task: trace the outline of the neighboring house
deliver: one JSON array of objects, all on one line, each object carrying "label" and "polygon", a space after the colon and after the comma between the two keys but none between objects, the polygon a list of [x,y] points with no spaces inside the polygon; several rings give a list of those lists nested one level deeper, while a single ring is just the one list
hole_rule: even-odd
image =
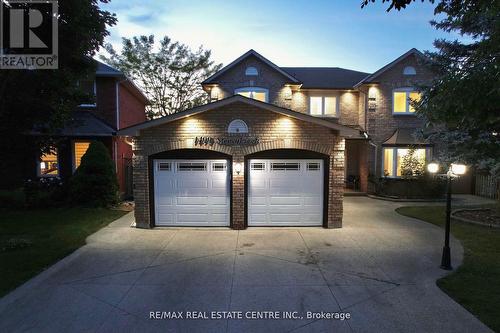
[{"label": "neighboring house", "polygon": [[33,159],[37,161],[33,169],[38,177],[60,177],[65,180],[72,175],[80,164],[82,157],[87,150],[91,141],[95,140],[103,142],[108,149],[115,164],[121,194],[128,196],[132,195],[132,181],[131,177],[132,171],[132,148],[125,138],[116,135],[117,130],[146,121],[145,105],[149,102],[144,94],[121,72],[98,61],[95,77],[78,83],[85,92],[94,97],[88,103],[80,105],[72,114],[65,127],[58,131],[54,137],[57,143],[56,147],[51,147],[51,152],[44,155],[37,154]]},{"label": "neighboring house", "polygon": [[412,132],[423,127],[423,121],[416,116],[409,100],[421,98],[416,86],[432,79],[432,75],[419,61],[423,56],[418,50],[412,49],[373,74],[338,68],[279,67],[252,49],[203,82],[202,86],[209,95],[211,103],[121,130],[118,134],[134,137],[136,221],[138,227],[169,226],[230,226],[238,230],[250,226],[274,226],[321,225],[325,227],[341,227],[343,194],[346,186],[362,193],[368,192],[368,175],[401,177],[401,160],[410,147],[417,148],[416,154],[423,160],[431,160],[432,146],[415,138]]}]

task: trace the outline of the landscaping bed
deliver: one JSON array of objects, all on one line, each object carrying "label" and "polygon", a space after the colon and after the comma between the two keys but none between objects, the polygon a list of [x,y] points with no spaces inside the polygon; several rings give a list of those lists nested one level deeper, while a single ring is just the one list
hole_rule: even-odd
[{"label": "landscaping bed", "polygon": [[480,209],[463,209],[457,210],[453,213],[453,217],[461,220],[465,222],[475,223],[487,225],[493,227],[500,227],[500,213],[499,209],[491,208],[484,208]]}]

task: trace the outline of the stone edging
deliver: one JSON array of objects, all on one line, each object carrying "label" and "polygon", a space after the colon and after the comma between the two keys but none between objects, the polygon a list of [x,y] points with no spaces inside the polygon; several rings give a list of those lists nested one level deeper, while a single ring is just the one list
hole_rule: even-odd
[{"label": "stone edging", "polygon": [[486,209],[476,208],[474,209],[459,209],[453,210],[451,215],[453,220],[455,220],[461,222],[474,224],[493,228],[500,228],[500,225],[496,224],[486,223],[473,220],[461,217],[455,216],[456,213],[463,211],[475,211],[488,210]]},{"label": "stone edging", "polygon": [[388,201],[397,202],[445,202],[445,200],[443,199],[406,199],[391,197],[380,196],[369,194],[367,196],[373,199]]}]

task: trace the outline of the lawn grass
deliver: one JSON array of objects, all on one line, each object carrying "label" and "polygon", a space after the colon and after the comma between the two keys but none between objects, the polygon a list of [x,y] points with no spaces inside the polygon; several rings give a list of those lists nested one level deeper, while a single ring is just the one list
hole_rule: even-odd
[{"label": "lawn grass", "polygon": [[[500,228],[496,229],[482,226],[459,222],[452,222],[451,231],[454,237],[460,240],[464,248],[464,260],[462,265],[453,273],[437,281],[437,285],[451,297],[496,332],[500,332]],[[445,208],[441,206],[425,206],[421,207],[398,207],[397,212],[403,215],[415,218],[443,227],[445,219]]]},{"label": "lawn grass", "polygon": [[15,211],[0,211],[0,297],[80,247],[85,244],[85,238],[127,212],[100,208],[59,208],[55,209]]}]

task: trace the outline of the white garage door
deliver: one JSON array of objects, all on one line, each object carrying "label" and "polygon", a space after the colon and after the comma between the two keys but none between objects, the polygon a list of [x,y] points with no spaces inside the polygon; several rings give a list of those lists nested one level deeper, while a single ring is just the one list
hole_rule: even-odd
[{"label": "white garage door", "polygon": [[230,210],[229,175],[226,160],[154,160],[155,224],[159,226],[229,226]]},{"label": "white garage door", "polygon": [[324,173],[322,160],[265,160],[255,159],[249,161],[248,216],[248,226],[320,226],[323,222],[323,185]]}]

